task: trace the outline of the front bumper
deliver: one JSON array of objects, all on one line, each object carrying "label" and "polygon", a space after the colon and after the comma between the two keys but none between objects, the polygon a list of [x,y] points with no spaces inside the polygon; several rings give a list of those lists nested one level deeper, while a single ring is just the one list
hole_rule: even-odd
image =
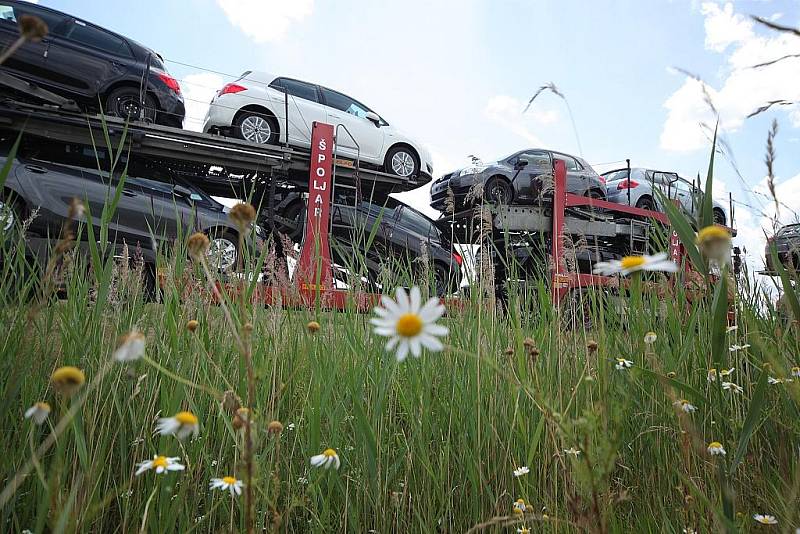
[{"label": "front bumper", "polygon": [[431,187],[431,201],[430,206],[436,210],[444,212],[447,205],[447,198],[452,195],[455,206],[453,208],[457,210],[465,206],[467,196],[475,181],[466,177],[459,177],[457,171],[443,176],[434,182]]}]

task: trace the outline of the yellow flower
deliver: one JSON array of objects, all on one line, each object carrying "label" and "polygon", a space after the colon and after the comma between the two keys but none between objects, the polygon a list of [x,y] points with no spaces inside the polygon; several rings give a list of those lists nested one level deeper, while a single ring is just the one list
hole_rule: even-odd
[{"label": "yellow flower", "polygon": [[169,457],[154,455],[153,460],[146,461],[138,463],[138,468],[135,474],[137,476],[149,470],[153,470],[158,474],[162,474],[171,471],[180,471],[185,469],[184,465],[178,463],[179,457]]},{"label": "yellow flower", "polygon": [[723,446],[720,442],[714,441],[708,445],[707,450],[712,456],[716,455],[720,455],[725,456],[726,452]]},{"label": "yellow flower", "polygon": [[335,450],[331,448],[328,448],[320,454],[310,457],[310,464],[314,467],[320,467],[326,469],[332,468],[337,469],[340,467],[340,460]]},{"label": "yellow flower", "polygon": [[34,405],[27,409],[24,415],[25,419],[32,419],[36,425],[42,425],[50,414],[51,408],[49,404],[45,402],[36,402]]},{"label": "yellow flower", "polygon": [[513,505],[513,513],[521,515],[525,513],[526,509],[526,505],[524,500],[521,498],[514,502]]},{"label": "yellow flower", "polygon": [[385,347],[388,352],[397,348],[396,357],[398,361],[403,361],[407,356],[409,352],[415,357],[419,357],[423,347],[433,351],[441,351],[444,347],[438,337],[446,336],[449,332],[447,327],[435,323],[443,315],[445,308],[437,298],[431,298],[423,305],[421,301],[421,293],[419,287],[414,286],[408,294],[403,288],[396,288],[396,301],[385,295],[381,299],[382,307],[376,307],[374,311],[377,317],[371,319],[375,334],[389,338]]},{"label": "yellow flower", "polygon": [[51,376],[51,383],[56,390],[65,395],[70,395],[76,392],[86,382],[85,374],[79,368],[72,366],[64,366],[55,370]]},{"label": "yellow flower", "polygon": [[187,329],[191,332],[195,332],[199,326],[199,322],[196,320],[192,319],[187,322]]},{"label": "yellow flower", "polygon": [[320,330],[321,326],[318,321],[311,321],[307,323],[306,327],[309,332],[314,333],[318,332]]},{"label": "yellow flower", "polygon": [[179,439],[183,440],[191,435],[197,436],[199,432],[199,423],[198,419],[192,412],[186,411],[180,411],[172,417],[159,419],[156,427],[156,431],[163,435],[174,435]]},{"label": "yellow flower", "polygon": [[650,331],[645,334],[644,338],[644,342],[649,345],[652,345],[657,339],[657,334],[651,331]]},{"label": "yellow flower", "polygon": [[731,255],[731,235],[727,229],[718,225],[712,225],[702,229],[697,233],[696,243],[700,251],[706,258],[714,260],[720,263],[729,263]]}]

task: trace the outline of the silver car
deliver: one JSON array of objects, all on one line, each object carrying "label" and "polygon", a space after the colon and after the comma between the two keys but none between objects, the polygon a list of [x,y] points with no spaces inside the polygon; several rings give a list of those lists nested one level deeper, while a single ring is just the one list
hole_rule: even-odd
[{"label": "silver car", "polygon": [[[666,196],[674,201],[678,202],[683,211],[694,218],[698,218],[702,204],[703,191],[696,187],[692,183],[673,172],[658,171],[641,168],[626,168],[606,172],[602,175],[605,180],[607,199],[611,202],[628,205],[655,211],[664,211],[653,189],[658,189]],[[728,225],[727,211],[721,203],[713,200],[713,216],[715,224]]]}]

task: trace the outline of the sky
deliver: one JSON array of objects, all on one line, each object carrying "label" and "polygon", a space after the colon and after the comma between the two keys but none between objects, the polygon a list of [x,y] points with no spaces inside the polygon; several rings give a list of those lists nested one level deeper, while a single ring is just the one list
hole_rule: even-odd
[{"label": "sky", "polygon": [[[707,101],[717,110],[724,154],[716,155],[714,196],[727,204],[729,192],[735,199],[736,244],[747,249],[746,261],[755,269],[763,268],[764,233],[770,233],[775,220],[794,222],[800,209],[800,105],[778,106],[752,118],[746,116],[772,99],[800,102],[800,57],[791,57],[765,68],[752,66],[800,52],[800,37],[771,30],[752,21],[754,14],[784,25],[800,28],[800,0],[747,0],[727,2],[689,0],[523,1],[501,0],[382,1],[378,0],[139,0],[135,2],[98,2],[94,0],[40,0],[41,4],[70,13],[130,37],[158,51],[166,60],[169,71],[180,80],[187,103],[187,128],[199,129],[213,92],[247,70],[261,70],[316,82],[353,96],[429,148],[433,156],[435,177],[466,165],[470,154],[489,162],[523,148],[546,147],[581,156],[600,172],[626,164],[676,171],[688,179],[707,174],[715,116]],[[778,121],[774,174],[779,207],[769,198],[764,153],[771,121]],[[428,185],[400,197],[430,214]],[[529,98],[545,83],[555,83],[567,101],[551,93],[542,94],[527,113],[522,113]]]}]

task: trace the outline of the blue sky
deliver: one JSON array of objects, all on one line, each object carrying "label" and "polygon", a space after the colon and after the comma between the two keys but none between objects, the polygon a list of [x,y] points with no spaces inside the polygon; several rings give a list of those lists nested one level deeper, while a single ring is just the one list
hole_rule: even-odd
[{"label": "blue sky", "polygon": [[[781,35],[751,23],[750,14],[769,17],[784,25],[800,26],[800,1],[790,0],[725,2],[674,1],[476,1],[423,1],[217,0],[112,2],[40,0],[42,4],[71,13],[131,37],[159,51],[168,61],[169,70],[181,80],[196,126],[213,91],[229,79],[216,73],[236,75],[253,68],[316,81],[353,95],[432,149],[436,175],[466,164],[466,156],[473,153],[487,160],[530,146],[545,146],[581,155],[593,165],[632,158],[632,164],[680,171],[687,178],[706,172],[710,146],[700,122],[714,120],[703,101],[701,84],[671,69],[676,66],[701,76],[720,113],[723,135],[743,177],[739,178],[724,157],[717,166],[717,194],[723,198],[729,190],[743,205],[737,208],[742,243],[752,249],[763,248],[763,231],[774,212],[766,198],[752,191],[764,191],[764,144],[771,119],[779,120],[776,169],[784,221],[795,217],[789,209],[800,210],[800,109],[796,106],[772,111],[750,120],[743,117],[766,100],[777,98],[800,100],[800,59],[791,59],[764,70],[750,69],[751,65],[789,53],[800,53],[800,38]],[[580,149],[563,100],[545,93],[527,114],[521,114],[525,103],[538,87],[548,82],[553,82],[567,97],[577,126]],[[426,205],[427,189],[406,197],[419,207]],[[614,165],[596,165],[601,172]]]}]

